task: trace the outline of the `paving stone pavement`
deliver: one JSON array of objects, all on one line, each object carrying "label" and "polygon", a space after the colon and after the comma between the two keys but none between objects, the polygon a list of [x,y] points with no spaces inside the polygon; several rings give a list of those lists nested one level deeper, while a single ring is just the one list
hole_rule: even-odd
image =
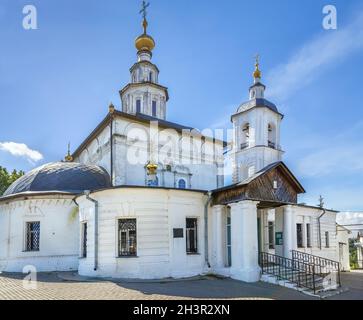
[{"label": "paving stone pavement", "polygon": [[[198,279],[182,281],[158,282],[118,282],[102,280],[92,281],[66,281],[67,275],[62,273],[41,273],[37,275],[36,289],[24,289],[23,274],[0,274],[0,300],[168,300],[217,299],[249,300],[272,299],[296,300],[305,299],[317,299],[305,295],[296,291],[260,282],[252,284],[245,283],[229,279],[222,279],[211,277],[206,277]],[[354,298],[363,299],[363,288],[357,287],[345,297],[350,299]],[[344,294],[334,298],[344,298]],[[349,279],[356,276],[350,274]],[[357,283],[354,279],[349,281]]]}]

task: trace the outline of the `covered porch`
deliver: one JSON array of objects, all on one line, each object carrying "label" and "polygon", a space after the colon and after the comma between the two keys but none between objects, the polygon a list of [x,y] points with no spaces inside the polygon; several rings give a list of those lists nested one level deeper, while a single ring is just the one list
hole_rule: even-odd
[{"label": "covered porch", "polygon": [[296,237],[296,222],[294,208],[297,204],[297,194],[305,191],[283,162],[280,162],[267,167],[245,181],[213,192],[213,200],[210,215],[209,231],[211,240],[210,253],[210,261],[212,270],[216,273],[247,282],[255,282],[260,280],[261,272],[259,264],[259,252],[271,253],[284,257],[291,258],[291,252],[297,248]]}]

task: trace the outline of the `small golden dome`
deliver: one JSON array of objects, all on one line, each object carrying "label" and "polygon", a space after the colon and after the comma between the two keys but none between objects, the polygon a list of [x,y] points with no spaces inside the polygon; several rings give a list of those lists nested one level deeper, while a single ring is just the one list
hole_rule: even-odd
[{"label": "small golden dome", "polygon": [[74,159],[73,158],[70,152],[70,142],[68,145],[68,150],[67,154],[64,159],[66,162],[73,162]]},{"label": "small golden dome", "polygon": [[144,51],[142,50],[151,51],[155,48],[155,42],[153,38],[147,34],[147,28],[148,24],[146,19],[144,19],[143,23],[144,33],[138,37],[135,41],[135,45],[138,51]]},{"label": "small golden dome", "polygon": [[261,71],[259,69],[259,55],[256,56],[255,70],[253,74],[253,77],[256,79],[260,79],[262,75]]},{"label": "small golden dome", "polygon": [[159,166],[150,162],[146,167],[148,171],[148,172],[149,175],[153,175],[157,173],[156,172],[158,167]]},{"label": "small golden dome", "polygon": [[261,77],[261,72],[257,67],[253,74],[254,78],[257,79],[257,78],[260,79]]},{"label": "small golden dome", "polygon": [[109,113],[112,114],[115,112],[115,108],[112,102],[111,102],[109,106]]},{"label": "small golden dome", "polygon": [[151,51],[153,50],[155,46],[155,42],[152,37],[146,34],[144,34],[140,36],[135,40],[135,45],[139,52],[140,51],[144,50]]}]

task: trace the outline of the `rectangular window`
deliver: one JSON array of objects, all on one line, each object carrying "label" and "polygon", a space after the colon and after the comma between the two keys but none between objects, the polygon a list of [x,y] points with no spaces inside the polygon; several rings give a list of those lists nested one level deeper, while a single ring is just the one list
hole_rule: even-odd
[{"label": "rectangular window", "polygon": [[138,99],[136,101],[136,113],[141,113],[141,101],[142,100]]},{"label": "rectangular window", "polygon": [[297,247],[299,248],[301,248],[305,247],[303,245],[303,231],[302,224],[298,224],[296,225],[297,237]]},{"label": "rectangular window", "polygon": [[306,235],[307,247],[310,248],[312,247],[311,240],[311,225],[312,224],[308,223],[306,225]]},{"label": "rectangular window", "polygon": [[197,240],[197,219],[195,218],[187,218],[186,221],[186,252],[189,254],[193,254],[198,253]]},{"label": "rectangular window", "polygon": [[132,256],[136,256],[137,254],[137,242],[136,223],[136,219],[121,219],[119,220],[118,221],[118,237],[119,247],[118,249],[119,253],[119,257]]},{"label": "rectangular window", "polygon": [[155,117],[157,116],[157,105],[156,101],[152,101],[152,116]]},{"label": "rectangular window", "polygon": [[27,222],[26,225],[26,251],[39,251],[40,237],[40,222]]},{"label": "rectangular window", "polygon": [[231,217],[229,212],[227,216],[226,227],[226,235],[227,257],[227,267],[231,267],[232,263],[231,254]]},{"label": "rectangular window", "polygon": [[326,248],[329,248],[330,246],[329,236],[329,232],[327,232],[329,231],[325,232],[325,244]]},{"label": "rectangular window", "polygon": [[273,249],[275,248],[274,241],[274,223],[272,222],[268,222],[268,233],[269,245],[269,249]]},{"label": "rectangular window", "polygon": [[81,256],[84,258],[88,257],[87,256],[87,223],[83,223],[82,226],[82,251]]}]

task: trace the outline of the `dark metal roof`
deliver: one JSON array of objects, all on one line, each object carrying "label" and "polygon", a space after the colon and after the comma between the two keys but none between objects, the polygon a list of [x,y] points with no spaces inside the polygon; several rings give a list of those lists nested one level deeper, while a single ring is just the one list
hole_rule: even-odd
[{"label": "dark metal roof", "polygon": [[[185,129],[193,130],[194,128],[187,126],[182,125],[167,121],[157,118],[149,116],[144,114],[138,113],[136,115],[132,114],[126,113],[122,111],[115,110],[113,114],[109,113],[107,115],[91,133],[72,154],[73,158],[77,158],[80,154],[95,137],[102,132],[102,130],[112,122],[115,116],[124,118],[129,119],[132,121],[138,121],[144,123],[150,123],[150,121],[158,121],[158,126],[168,129],[174,129],[178,131]],[[209,137],[204,138],[223,143],[224,148],[228,143],[215,138]]]},{"label": "dark metal roof", "polygon": [[158,121],[158,123],[160,126],[172,129],[181,130],[194,130],[194,128],[187,126],[182,125],[172,122],[171,122],[161,119],[154,117],[141,113],[137,113],[136,116],[138,119],[148,121],[146,122],[154,121]]},{"label": "dark metal roof", "polygon": [[237,113],[231,116],[233,117],[238,114],[254,108],[258,108],[265,107],[271,110],[272,111],[277,113],[284,117],[278,110],[277,106],[273,103],[263,98],[259,98],[257,99],[253,99],[241,104],[237,111]]},{"label": "dark metal roof", "polygon": [[5,192],[3,196],[5,197],[26,192],[39,192],[46,191],[78,193],[88,190],[96,190],[111,187],[110,175],[102,168],[98,166],[87,165],[71,162],[56,162],[52,163],[46,164],[29,172],[14,182]]}]

